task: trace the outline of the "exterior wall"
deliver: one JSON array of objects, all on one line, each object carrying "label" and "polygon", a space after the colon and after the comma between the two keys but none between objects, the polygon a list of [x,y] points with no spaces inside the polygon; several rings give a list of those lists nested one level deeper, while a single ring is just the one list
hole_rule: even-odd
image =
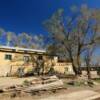
[{"label": "exterior wall", "polygon": [[73,70],[72,65],[71,63],[64,62],[60,62],[58,61],[58,57],[54,57],[54,62],[53,60],[54,66],[54,70],[59,73],[66,74],[74,74]]},{"label": "exterior wall", "polygon": [[55,66],[54,67],[55,71],[56,71],[63,74],[74,74],[72,67],[72,64],[70,63],[61,62],[63,63],[59,62],[57,62]]},{"label": "exterior wall", "polygon": [[64,74],[74,74],[73,67],[72,69],[72,64],[71,63],[63,62],[58,62],[58,58],[56,57],[52,58],[54,59],[45,58],[45,72],[48,72],[51,67],[53,67],[56,72]]},{"label": "exterior wall", "polygon": [[[12,54],[10,53],[0,52],[0,76],[6,76],[9,71],[10,73],[10,64],[11,64],[9,60],[5,60],[5,54]],[[12,56],[14,56],[13,54]]]},{"label": "exterior wall", "polygon": [[[17,70],[19,67],[23,67],[24,62],[23,57],[26,56],[26,54],[10,53],[4,52],[0,52],[0,76],[7,76],[8,73],[10,73],[14,74]],[[5,59],[5,55],[8,54],[12,55],[12,60],[9,60]],[[30,64],[31,66],[33,65],[31,64]],[[29,55],[27,55],[27,56],[28,56]],[[25,66],[24,65],[24,67],[25,67]]]},{"label": "exterior wall", "polygon": [[[97,76],[97,71],[90,71],[91,77],[93,78],[97,78],[98,77],[99,78],[98,74]],[[85,76],[87,76],[87,71],[82,71],[82,75]]]},{"label": "exterior wall", "polygon": [[14,53],[14,57],[12,58],[11,65],[12,69],[11,67],[11,73],[13,74],[17,72],[15,71],[17,71],[19,67],[23,67],[26,68],[27,66],[27,69],[25,69],[25,73],[31,66],[32,69],[32,63],[30,62],[27,64],[24,63],[24,56],[28,56],[31,57],[27,54],[22,54]]},{"label": "exterior wall", "polygon": [[[26,54],[14,53],[0,52],[0,76],[7,76],[8,73],[13,74],[16,72],[19,67],[24,67],[25,68],[26,67],[25,71],[28,72],[26,71],[30,69],[33,68],[32,63],[33,62],[29,62],[27,66],[26,64],[25,66],[23,58],[25,56],[29,56],[30,58],[30,55]],[[53,58],[55,59],[51,59],[46,56],[43,56],[43,58],[45,62],[45,66],[44,69],[45,67],[45,72],[44,73],[48,71],[50,71],[48,70],[52,67],[54,67],[54,70],[59,73],[72,74],[73,74],[72,64],[70,63],[62,62],[58,62],[58,58],[56,57]],[[12,55],[12,60],[6,60],[5,57],[6,54],[8,54]]]}]

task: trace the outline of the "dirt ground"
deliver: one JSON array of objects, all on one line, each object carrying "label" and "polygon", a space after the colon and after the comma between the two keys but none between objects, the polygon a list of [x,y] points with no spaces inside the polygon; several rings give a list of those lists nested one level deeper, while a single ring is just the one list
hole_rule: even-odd
[{"label": "dirt ground", "polygon": [[[10,92],[12,93],[6,93],[0,94],[0,100],[44,100],[44,98],[52,97],[56,97],[60,95],[64,95],[65,93],[65,95],[70,93],[86,90],[92,90],[97,92],[100,93],[100,85],[98,86],[91,87],[87,86],[80,86],[82,87],[78,86],[74,87],[72,86],[68,87],[65,89],[59,90],[55,92],[56,91],[43,91],[39,93],[34,94],[30,94],[26,93],[27,94],[23,93],[17,95],[19,96],[14,96],[14,93]],[[0,88],[14,85],[19,85],[23,83],[23,81],[28,80],[30,81],[31,80],[34,78],[37,78],[35,77],[22,78],[8,77],[0,77]],[[68,79],[63,80],[65,81]],[[49,99],[48,99],[46,100],[51,100]]]},{"label": "dirt ground", "polygon": [[19,85],[23,83],[23,81],[28,80],[29,81],[37,77],[28,77],[24,78],[10,77],[0,77],[0,88],[3,87],[5,87],[15,85]]}]

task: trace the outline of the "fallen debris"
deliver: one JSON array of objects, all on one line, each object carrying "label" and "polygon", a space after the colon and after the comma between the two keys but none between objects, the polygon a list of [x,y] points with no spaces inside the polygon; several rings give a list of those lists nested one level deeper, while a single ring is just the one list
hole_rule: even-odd
[{"label": "fallen debris", "polygon": [[45,77],[41,76],[41,77],[33,79],[34,80],[29,81],[25,80],[22,85],[19,85],[11,86],[1,89],[2,91],[0,93],[3,91],[4,92],[12,93],[11,97],[16,97],[16,93],[18,92],[23,93],[21,92],[27,93],[34,94],[34,95],[42,91],[45,91],[43,92],[48,91],[52,91],[50,92],[55,93],[57,90],[64,89],[62,80],[61,80],[55,76]]},{"label": "fallen debris", "polygon": [[3,89],[0,89],[0,93],[3,93],[4,92]]},{"label": "fallen debris", "polygon": [[35,91],[48,90],[56,89],[62,86],[63,84],[64,83],[60,80],[53,82],[44,84],[40,84],[34,87],[35,86],[31,86],[27,88],[26,87],[24,91],[27,92]]}]

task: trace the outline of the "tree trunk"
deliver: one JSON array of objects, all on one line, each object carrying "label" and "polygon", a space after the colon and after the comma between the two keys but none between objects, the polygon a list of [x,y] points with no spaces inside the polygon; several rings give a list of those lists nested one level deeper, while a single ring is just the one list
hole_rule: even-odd
[{"label": "tree trunk", "polygon": [[87,70],[88,80],[92,79],[91,78],[90,67],[91,66],[87,66]]},{"label": "tree trunk", "polygon": [[77,57],[77,62],[78,70],[78,74],[81,75],[82,74],[80,66],[81,66],[80,57],[81,52],[80,54],[81,50],[80,39],[79,40],[78,46]]},{"label": "tree trunk", "polygon": [[82,74],[80,66],[80,55],[77,56],[77,61],[78,69],[78,73],[79,75]]},{"label": "tree trunk", "polygon": [[73,70],[75,74],[75,76],[78,76],[78,70],[72,62],[72,64]]}]

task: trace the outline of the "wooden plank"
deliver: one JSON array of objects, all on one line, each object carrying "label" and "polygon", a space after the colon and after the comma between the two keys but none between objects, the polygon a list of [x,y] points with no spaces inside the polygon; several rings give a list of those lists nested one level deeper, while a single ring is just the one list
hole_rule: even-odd
[{"label": "wooden plank", "polygon": [[63,86],[63,84],[62,80],[59,80],[51,83],[45,84],[40,84],[35,86],[31,86],[27,88],[24,88],[26,89],[22,91],[26,92],[30,92],[37,91],[46,90],[50,90],[55,88],[59,88],[59,87]]}]

